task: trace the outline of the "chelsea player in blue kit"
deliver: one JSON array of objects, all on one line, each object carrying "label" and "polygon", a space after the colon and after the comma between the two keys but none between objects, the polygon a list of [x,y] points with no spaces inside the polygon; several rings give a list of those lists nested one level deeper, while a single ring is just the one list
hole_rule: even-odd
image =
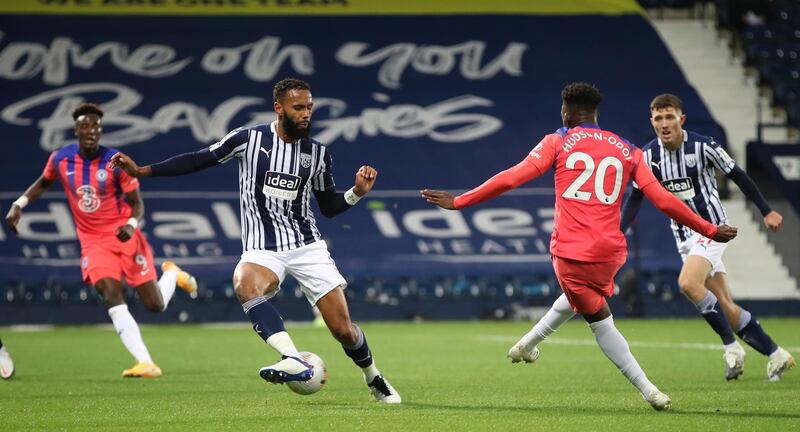
[{"label": "chelsea player in blue kit", "polygon": [[[737,185],[749,200],[756,204],[762,215],[765,226],[772,231],[780,230],[782,216],[770,207],[753,181],[713,139],[682,129],[685,119],[682,101],[673,94],[663,94],[654,98],[650,106],[651,123],[658,137],[644,147],[645,159],[656,177],[664,186],[702,217],[716,224],[728,223],[717,189],[715,170],[720,170]],[[794,366],[794,359],[787,351],[776,344],[764,330],[754,315],[734,302],[731,295],[722,258],[727,244],[706,239],[672,219],[671,226],[678,250],[684,262],[678,281],[681,291],[694,305],[723,342],[727,381],[737,379],[743,372],[745,352],[734,336],[734,332],[756,351],[768,357],[767,376],[770,381],[779,381],[784,372]],[[639,210],[643,194],[635,188],[623,207],[621,226],[623,232],[630,226]]]},{"label": "chelsea player in blue kit", "polygon": [[373,187],[378,172],[365,164],[356,173],[354,186],[344,193],[337,192],[332,175],[332,159],[326,147],[310,138],[313,103],[309,84],[297,79],[283,79],[273,87],[273,99],[277,120],[273,123],[240,128],[232,131],[219,142],[199,151],[181,154],[152,165],[140,167],[128,156],[120,153],[111,158],[111,165],[120,167],[133,177],[183,175],[238,159],[243,253],[234,273],[233,282],[236,293],[257,334],[282,356],[280,361],[259,371],[261,377],[270,382],[305,381],[313,376],[313,369],[303,360],[284,326],[282,316],[267,300],[276,294],[287,273],[296,278],[310,304],[317,307],[334,338],[341,343],[346,354],[361,368],[370,391],[378,402],[398,404],[402,398],[377,369],[363,331],[351,321],[343,290],[347,284],[335,265],[316,225],[311,199],[312,192],[324,217],[332,217],[350,208]]}]

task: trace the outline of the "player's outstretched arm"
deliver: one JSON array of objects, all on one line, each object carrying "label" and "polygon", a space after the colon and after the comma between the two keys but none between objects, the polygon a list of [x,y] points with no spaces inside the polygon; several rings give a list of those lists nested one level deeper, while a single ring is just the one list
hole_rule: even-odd
[{"label": "player's outstretched arm", "polygon": [[772,231],[777,232],[781,228],[782,220],[783,219],[781,214],[771,209],[763,195],[756,185],[746,172],[737,166],[734,166],[726,176],[734,181],[747,198],[757,206],[763,217],[763,221],[766,227]]},{"label": "player's outstretched arm", "polygon": [[165,160],[154,164],[141,167],[137,165],[133,159],[129,156],[120,152],[111,157],[108,167],[113,168],[118,167],[122,169],[129,175],[133,177],[162,176],[175,176],[188,174],[202,170],[206,168],[220,164],[221,162],[210,149],[206,148],[194,152],[190,152],[177,155]]},{"label": "player's outstretched arm", "polygon": [[149,166],[139,167],[131,157],[121,152],[120,152],[113,155],[109,162],[109,166],[111,169],[120,168],[132,177],[146,177],[151,175],[152,171]]},{"label": "player's outstretched arm", "polygon": [[32,185],[28,187],[26,191],[13,203],[6,216],[6,223],[11,231],[16,234],[18,234],[17,225],[22,215],[22,209],[30,203],[35,201],[53,184],[55,180],[50,180],[41,175]]},{"label": "player's outstretched arm", "polygon": [[445,191],[426,189],[420,191],[421,196],[428,202],[446,209],[461,209],[489,200],[536,178],[545,171],[534,161],[529,157],[514,166],[495,175],[477,187],[456,197]]},{"label": "player's outstretched arm", "polygon": [[423,189],[420,193],[423,198],[429,203],[431,203],[445,209],[452,210],[456,209],[454,202],[454,195],[445,191],[427,189]]},{"label": "player's outstretched arm", "polygon": [[737,236],[737,228],[726,225],[716,226],[702,218],[695,213],[681,201],[665,189],[657,182],[653,182],[642,187],[642,191],[647,198],[661,211],[679,223],[687,226],[706,237],[718,242],[728,242]]},{"label": "player's outstretched arm", "polygon": [[664,189],[644,162],[642,152],[637,149],[634,157],[638,158],[632,174],[634,180],[644,195],[661,211],[679,223],[688,226],[695,231],[706,237],[719,242],[727,242],[736,237],[737,229],[726,225],[716,226],[700,217],[671,193]]}]

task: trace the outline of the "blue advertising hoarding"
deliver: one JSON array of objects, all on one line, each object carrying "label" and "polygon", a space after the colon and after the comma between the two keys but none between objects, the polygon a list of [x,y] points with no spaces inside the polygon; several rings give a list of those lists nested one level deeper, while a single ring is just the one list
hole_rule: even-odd
[{"label": "blue advertising hoarding", "polygon": [[[348,189],[359,166],[370,163],[380,171],[375,190],[355,208],[332,220],[317,219],[341,270],[350,275],[406,274],[490,274],[551,271],[547,251],[554,204],[551,174],[498,199],[460,213],[436,210],[417,197],[421,187],[463,191],[522,159],[541,137],[559,127],[560,89],[571,81],[589,81],[604,91],[600,124],[640,145],[651,139],[648,105],[653,96],[667,91],[681,95],[693,123],[688,128],[725,140],[720,130],[650,25],[641,15],[531,15],[475,16],[240,16],[218,17],[0,15],[0,126],[4,148],[0,178],[0,206],[4,210],[41,172],[49,152],[74,141],[70,111],[84,100],[99,103],[105,111],[103,145],[118,148],[144,164],[212,144],[235,127],[273,121],[271,86],[285,76],[299,77],[312,84],[315,107],[313,137],[331,147],[338,189]],[[240,255],[237,166],[230,164],[185,177],[144,179],[141,186],[146,206],[145,231],[158,258],[173,258],[197,272],[228,276]],[[0,228],[0,271],[5,277],[78,276],[79,249],[67,206],[57,185],[44,199],[26,208],[19,238]],[[658,219],[639,239],[643,266],[675,269],[679,263],[665,219],[647,206],[640,216]]]}]

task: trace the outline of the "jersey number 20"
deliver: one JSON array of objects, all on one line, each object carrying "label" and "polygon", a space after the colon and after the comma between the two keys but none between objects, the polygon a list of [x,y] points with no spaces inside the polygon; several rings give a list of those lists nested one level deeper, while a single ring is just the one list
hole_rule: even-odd
[{"label": "jersey number 20", "polygon": [[[576,163],[581,161],[584,165],[584,170],[565,191],[562,195],[563,198],[584,201],[589,201],[592,193],[579,190],[589,179],[595,173],[594,189],[595,194],[600,202],[609,205],[613,204],[618,198],[622,188],[623,168],[622,162],[618,159],[612,156],[604,157],[596,167],[596,174],[594,161],[589,154],[581,152],[577,152],[570,155],[567,159],[566,164],[566,168],[571,169],[575,169]],[[615,177],[614,188],[610,194],[606,194],[604,187],[604,181],[609,167],[615,167]]]}]

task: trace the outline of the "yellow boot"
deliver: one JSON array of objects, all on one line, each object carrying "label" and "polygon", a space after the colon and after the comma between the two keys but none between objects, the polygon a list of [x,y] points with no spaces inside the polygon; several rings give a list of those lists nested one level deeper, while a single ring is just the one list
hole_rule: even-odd
[{"label": "yellow boot", "polygon": [[193,276],[186,272],[181,270],[180,267],[171,261],[166,261],[161,264],[162,273],[171,270],[175,270],[178,275],[176,282],[177,286],[185,291],[190,294],[196,293],[197,289],[197,281]]},{"label": "yellow boot", "polygon": [[151,363],[138,363],[133,368],[127,369],[122,372],[122,377],[133,378],[149,378],[158,377],[162,376],[162,372],[160,368],[156,365]]}]

